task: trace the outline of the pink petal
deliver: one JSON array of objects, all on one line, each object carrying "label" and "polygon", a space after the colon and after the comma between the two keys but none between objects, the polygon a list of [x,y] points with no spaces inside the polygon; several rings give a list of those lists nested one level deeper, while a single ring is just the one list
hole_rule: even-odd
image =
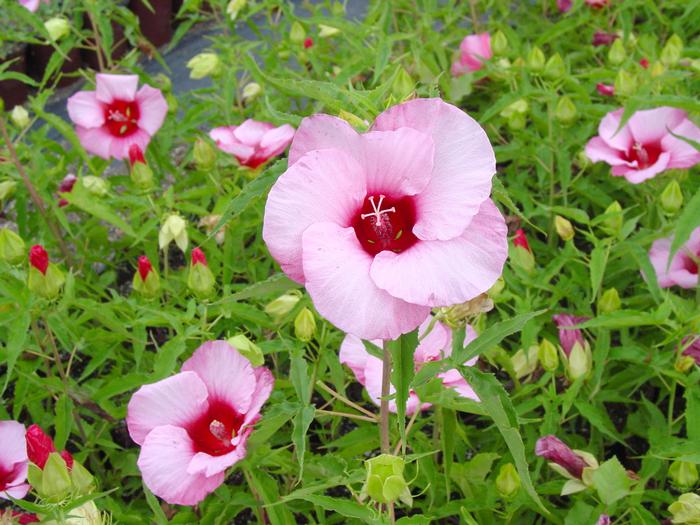
[{"label": "pink petal", "polygon": [[593,162],[603,161],[612,166],[623,165],[629,166],[631,164],[623,159],[621,151],[612,147],[600,136],[595,136],[589,140],[585,148],[586,156]]},{"label": "pink petal", "polygon": [[116,159],[120,159],[124,160],[129,159],[129,150],[133,144],[137,145],[142,152],[146,150],[151,139],[151,136],[145,131],[141,129],[136,129],[132,134],[121,138],[114,137],[110,135],[111,141],[109,151],[110,156]]},{"label": "pink petal", "polygon": [[[451,330],[442,322],[433,322],[434,317],[430,316],[420,325],[418,333],[420,340],[417,348],[414,353],[414,361],[418,365],[431,361],[438,360],[448,356],[451,352],[451,343],[452,337]],[[431,330],[426,336],[425,333],[432,322],[433,324]]]},{"label": "pink petal", "polygon": [[256,380],[256,386],[251,398],[251,402],[243,422],[243,427],[256,422],[259,417],[262,407],[269,397],[273,389],[274,385],[275,379],[270,370],[264,367],[253,368]]},{"label": "pink petal", "polygon": [[147,85],[143,85],[136,95],[136,100],[139,108],[140,114],[138,126],[152,136],[159,130],[163,123],[167,114],[168,106],[166,101],[160,90]]},{"label": "pink petal", "polygon": [[438,375],[446,387],[454,389],[460,396],[469,399],[471,399],[478,402],[480,399],[466,380],[462,376],[457,369],[451,369]]},{"label": "pink petal", "polygon": [[290,166],[310,151],[322,149],[341,149],[351,154],[357,159],[361,159],[361,149],[359,135],[345,120],[325,114],[317,114],[303,119],[296,132],[288,155]]},{"label": "pink petal", "polygon": [[298,282],[304,282],[304,273],[302,265],[302,234],[310,225],[320,222],[331,222],[343,226],[349,225],[353,216],[362,205],[366,194],[365,179],[361,166],[349,155],[339,150],[326,149],[310,152],[297,162],[289,167],[278,179],[269,193],[265,211],[263,230],[263,237],[273,257],[278,261],[285,273]]},{"label": "pink petal", "polygon": [[433,165],[434,145],[430,136],[410,128],[405,127],[392,131],[375,131],[367,133],[361,136],[364,153],[364,162],[368,194],[383,194],[393,196],[415,195],[425,189],[430,180]]},{"label": "pink petal", "polygon": [[633,168],[626,166],[614,166],[611,173],[615,176],[623,176],[631,183],[637,184],[651,178],[664,171],[668,168],[668,163],[670,159],[670,154],[667,152],[662,152],[655,163],[647,168],[643,169]]},{"label": "pink petal", "polygon": [[104,109],[102,105],[97,99],[94,91],[80,91],[71,96],[67,102],[67,107],[68,113],[71,119],[76,125],[88,128],[100,127],[105,123],[104,113]]},{"label": "pink petal", "polygon": [[198,418],[208,407],[208,394],[206,386],[197,374],[193,372],[182,372],[155,383],[142,386],[132,397],[128,405],[127,416],[127,424],[130,436],[137,444],[143,444],[144,440],[150,431],[157,427],[165,425],[184,426]]},{"label": "pink petal", "polygon": [[90,153],[98,156],[104,159],[109,159],[112,142],[114,138],[105,127],[85,128],[77,125],[75,130],[81,144],[86,151]]},{"label": "pink petal", "polygon": [[[364,373],[368,358],[370,355],[367,351],[361,339],[353,335],[347,334],[342,341],[339,353],[339,357],[340,363],[346,365],[351,369],[359,383],[364,385],[366,381]],[[382,340],[375,340],[371,342],[380,347],[383,345]]]},{"label": "pink petal", "polygon": [[353,228],[347,228],[331,223],[319,223],[309,227],[303,234],[303,267],[307,289],[319,313],[340,329],[363,339],[393,339],[416,328],[429,315],[429,308],[405,302],[377,288],[370,278],[369,273],[372,257],[362,249]]},{"label": "pink petal", "polygon": [[686,113],[682,110],[670,107],[662,107],[649,110],[638,111],[632,116],[628,122],[628,126],[635,141],[644,144],[650,144],[659,141],[669,134],[668,130],[677,127],[686,117]]},{"label": "pink petal", "polygon": [[40,0],[19,0],[20,4],[27,9],[32,12],[36,12],[40,4]]},{"label": "pink petal", "polygon": [[16,421],[8,420],[0,421],[0,443],[3,443],[0,447],[0,470],[12,471],[15,464],[28,461],[25,436],[26,432],[24,425]]},{"label": "pink petal", "polygon": [[[378,406],[380,406],[381,400],[382,384],[382,369],[383,365],[381,360],[373,356],[369,356],[364,373],[366,380],[365,386],[370,399]],[[425,410],[431,406],[429,403],[421,403],[415,392],[411,390],[409,393],[406,405],[406,415],[411,416],[420,407],[421,410]],[[397,405],[395,399],[390,399],[388,404],[390,413],[397,413]],[[389,390],[390,395],[395,394],[396,390],[392,383]]]},{"label": "pink petal", "polygon": [[225,476],[223,472],[210,477],[202,475],[188,473],[188,467],[195,454],[194,445],[185,429],[169,425],[155,427],[145,438],[137,463],[145,483],[152,492],[170,504],[189,505],[194,505],[200,502],[223,483]]},{"label": "pink petal", "polygon": [[182,371],[191,371],[196,373],[206,386],[210,398],[226,402],[241,414],[245,414],[250,408],[253,394],[256,389],[256,377],[250,362],[225,341],[208,341],[200,346],[188,360],[182,365]]},{"label": "pink petal", "polygon": [[273,125],[265,122],[260,122],[250,119],[248,119],[239,126],[234,129],[233,132],[237,140],[243,144],[255,148],[259,146],[265,134],[272,130],[274,127]]},{"label": "pink petal", "polygon": [[431,136],[435,146],[435,153],[430,181],[426,189],[415,197],[418,219],[413,229],[414,234],[421,240],[448,240],[462,234],[478,211],[482,203],[490,194],[492,177],[495,173],[495,155],[486,134],[476,121],[459,109],[438,99],[416,99],[393,107],[378,116],[373,128],[377,131],[395,130],[402,127],[409,127]]},{"label": "pink petal", "polygon": [[[25,497],[29,491],[31,487],[28,483],[21,483],[21,484],[10,486],[12,487],[7,487],[5,491],[0,492],[0,499],[21,499]],[[26,478],[26,466],[25,471],[24,477]]]},{"label": "pink petal", "polygon": [[133,101],[136,95],[139,80],[137,75],[130,75],[108,74],[98,73],[96,76],[96,98],[101,102],[110,103],[114,100]]},{"label": "pink petal", "polygon": [[244,458],[246,454],[245,441],[244,441],[232,451],[222,456],[212,456],[208,454],[200,452],[196,453],[191,460],[187,468],[188,475],[202,475],[208,478],[219,474],[223,474],[225,470],[229,468]]},{"label": "pink petal", "polygon": [[[700,163],[700,152],[695,147],[680,139],[669,134],[661,140],[662,149],[669,152],[672,155],[667,168],[689,168]],[[679,125],[672,129],[673,133],[681,137],[692,140],[696,142],[700,142],[700,129],[694,123],[685,118]]]},{"label": "pink petal", "polygon": [[290,125],[287,124],[273,129],[265,133],[260,143],[261,151],[258,153],[266,159],[268,159],[278,155],[284,151],[293,139],[295,132],[294,128]]},{"label": "pink petal", "polygon": [[468,228],[460,237],[447,241],[425,241],[419,242],[404,252],[398,254],[388,251],[380,252],[375,258],[371,268],[371,277],[376,285],[393,296],[415,304],[434,306],[447,306],[465,302],[488,290],[500,276],[507,254],[507,230],[504,219],[492,201],[488,199],[483,203],[479,213],[474,218]]},{"label": "pink petal", "polygon": [[234,134],[236,126],[226,126],[212,129],[209,134],[211,138],[215,141],[218,147],[223,151],[233,155],[241,162],[245,162],[252,157],[255,152],[255,148],[240,143]]},{"label": "pink petal", "polygon": [[[663,288],[669,287],[675,284],[669,277],[667,269],[667,265],[670,253],[671,239],[667,238],[655,240],[650,248],[649,255],[650,261],[655,270],[659,286]],[[672,264],[678,260],[678,254],[673,259]]]},{"label": "pink petal", "polygon": [[480,63],[493,57],[493,54],[491,49],[490,38],[490,34],[486,32],[478,34],[466,36],[460,44],[460,50],[462,54],[462,60],[466,56],[472,57]]},{"label": "pink petal", "polygon": [[609,113],[601,120],[598,130],[600,137],[612,148],[626,152],[632,147],[634,140],[630,132],[629,126],[625,125],[623,128],[618,130],[623,114],[623,108]]}]

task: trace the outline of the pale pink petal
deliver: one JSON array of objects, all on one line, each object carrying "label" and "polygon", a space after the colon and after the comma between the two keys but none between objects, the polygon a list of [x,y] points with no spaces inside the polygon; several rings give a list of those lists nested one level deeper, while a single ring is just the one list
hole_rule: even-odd
[{"label": "pale pink petal", "polygon": [[[5,491],[0,492],[0,499],[21,499],[25,497],[29,491],[31,487],[28,483],[21,483],[7,488]],[[26,466],[25,471],[24,478],[26,478]]]},{"label": "pale pink petal", "polygon": [[373,128],[377,131],[395,130],[402,127],[409,127],[431,136],[435,145],[435,153],[430,181],[426,189],[416,196],[417,220],[412,232],[421,240],[448,240],[462,234],[491,192],[491,178],[495,173],[495,156],[487,135],[477,122],[461,110],[438,99],[416,99],[393,107],[378,116]]},{"label": "pale pink petal", "polygon": [[627,166],[613,166],[612,173],[615,176],[623,176],[631,183],[637,184],[651,178],[664,171],[668,168],[668,163],[670,159],[670,155],[668,152],[664,152],[659,155],[657,160],[653,165],[646,168],[645,169],[631,168]]},{"label": "pale pink petal", "polygon": [[136,95],[136,100],[138,104],[140,114],[138,124],[139,128],[145,131],[152,136],[160,129],[166,117],[168,110],[168,105],[161,91],[148,85],[143,85]]},{"label": "pale pink petal", "polygon": [[488,290],[501,274],[503,265],[507,257],[507,230],[504,219],[492,201],[488,199],[483,204],[479,213],[460,237],[447,241],[425,241],[417,243],[402,253],[384,251],[377,254],[371,267],[371,278],[377,286],[393,296],[415,304],[434,306],[448,306],[465,302]]},{"label": "pale pink petal", "polygon": [[425,189],[430,180],[433,166],[433,160],[435,148],[431,137],[412,128],[405,127],[392,131],[373,131],[360,136],[364,152],[364,162],[368,194],[383,194],[395,197],[410,195],[415,195]]},{"label": "pale pink petal", "polygon": [[[366,380],[365,387],[370,398],[379,407],[381,403],[382,384],[382,371],[383,365],[381,360],[373,356],[369,356],[364,373]],[[425,410],[432,406],[428,403],[421,403],[418,397],[414,391],[410,389],[406,404],[406,415],[411,416],[420,407],[421,410]],[[390,412],[397,413],[397,406],[395,398],[389,400],[388,406]],[[392,383],[389,390],[390,396],[395,394],[396,390]]]},{"label": "pale pink petal", "polygon": [[309,153],[290,167],[278,179],[269,193],[265,211],[263,227],[263,237],[272,255],[278,262],[285,273],[298,282],[304,282],[304,273],[301,260],[302,248],[302,235],[309,226],[318,222],[332,222],[344,227],[349,225],[353,216],[361,207],[366,194],[365,178],[361,166],[345,152],[338,150],[318,150]]},{"label": "pale pink petal", "polygon": [[100,101],[106,103],[110,103],[114,100],[133,101],[136,95],[139,80],[137,75],[130,75],[108,74],[98,73],[96,76],[96,98]]},{"label": "pale pink petal", "polygon": [[698,286],[698,273],[694,273],[689,271],[685,269],[678,269],[669,271],[668,276],[669,280],[674,284],[686,289],[694,288]]},{"label": "pale pink petal", "polygon": [[309,227],[303,234],[303,267],[307,289],[319,313],[340,329],[363,339],[393,339],[416,328],[429,315],[429,308],[405,302],[379,289],[370,279],[369,272],[373,257],[363,250],[352,227],[345,228],[333,223],[319,223]]},{"label": "pale pink petal", "polygon": [[626,152],[632,147],[634,141],[627,124],[622,129],[618,129],[621,121],[624,110],[620,109],[609,113],[601,120],[598,130],[600,137],[612,148]]},{"label": "pale pink petal", "polygon": [[[669,278],[667,268],[670,251],[671,239],[667,238],[655,240],[650,248],[649,255],[650,261],[655,270],[658,283],[660,287],[664,288],[672,286],[676,284]],[[674,262],[678,258],[674,256]]]},{"label": "pale pink petal", "polygon": [[459,59],[452,63],[451,68],[451,74],[456,77],[469,73],[473,71],[472,65],[466,65],[462,64],[461,60]]},{"label": "pale pink petal", "polygon": [[142,386],[132,397],[128,405],[127,414],[127,424],[130,436],[137,444],[142,444],[148,433],[154,428],[165,425],[185,426],[207,411],[208,405],[208,394],[206,386],[197,374],[193,372],[182,372],[155,383]]},{"label": "pale pink petal", "polygon": [[270,370],[264,367],[256,367],[254,370],[256,381],[256,386],[251,398],[251,402],[243,422],[242,427],[255,423],[259,417],[262,406],[268,399],[274,386],[275,379]]},{"label": "pale pink petal", "polygon": [[209,398],[227,402],[233,408],[241,414],[245,414],[251,405],[252,397],[256,389],[256,377],[250,362],[225,341],[209,341],[201,345],[189,359],[185,361],[182,367],[182,371],[191,371],[196,373],[205,385],[209,394]]},{"label": "pale pink petal", "polygon": [[[688,143],[669,134],[661,140],[662,150],[670,152],[671,156],[668,167],[677,169],[688,168],[700,163],[700,151]],[[681,123],[672,130],[675,135],[700,143],[700,129],[694,123],[685,118]]]},{"label": "pale pink petal", "polygon": [[[442,322],[434,322],[434,317],[430,316],[419,326],[419,343],[414,353],[414,361],[418,365],[431,361],[438,360],[448,356],[451,351],[451,330]],[[426,336],[426,331],[432,325],[432,327]]]},{"label": "pale pink petal", "polygon": [[8,420],[0,421],[0,457],[0,469],[11,471],[15,464],[28,461],[25,436],[26,432],[24,425],[16,421]]},{"label": "pale pink petal", "polygon": [[[340,363],[346,365],[351,369],[359,383],[364,385],[366,380],[364,372],[367,360],[370,355],[367,351],[362,340],[354,335],[347,334],[342,341],[339,353],[339,359]],[[383,342],[380,340],[371,341],[381,348]]]},{"label": "pale pink petal", "polygon": [[284,151],[293,139],[295,132],[294,128],[290,125],[287,124],[273,129],[265,133],[260,143],[261,151],[258,153],[266,159],[276,156]]},{"label": "pale pink petal", "polygon": [[303,156],[310,151],[322,149],[342,149],[355,157],[359,162],[362,157],[359,135],[348,122],[339,118],[324,114],[317,114],[303,119],[296,132],[288,156],[290,166],[295,163]]},{"label": "pale pink petal", "polygon": [[146,150],[151,139],[151,136],[145,131],[141,129],[137,129],[131,134],[121,138],[114,137],[110,135],[111,140],[109,152],[110,156],[116,159],[120,159],[125,160],[129,158],[129,150],[133,144],[137,145],[142,152]]},{"label": "pale pink petal", "polygon": [[595,136],[589,140],[585,148],[586,156],[593,162],[603,161],[612,166],[622,165],[631,166],[629,162],[622,158],[623,152],[608,145],[608,144],[601,136]]},{"label": "pale pink petal", "polygon": [[480,401],[478,396],[466,380],[462,376],[457,369],[451,369],[443,373],[437,375],[442,381],[445,386],[453,389],[462,397],[476,401]]},{"label": "pale pink petal", "polygon": [[67,102],[67,110],[70,118],[76,125],[88,128],[101,127],[105,121],[103,105],[97,99],[94,91],[80,91],[71,96]]},{"label": "pale pink petal", "polygon": [[628,122],[628,126],[635,141],[644,145],[654,143],[659,141],[669,134],[669,129],[672,129],[679,125],[686,117],[686,113],[682,110],[670,107],[662,107],[653,109],[635,112]]},{"label": "pale pink petal", "polygon": [[240,143],[234,134],[236,126],[225,126],[212,129],[209,134],[210,136],[221,150],[235,156],[239,159],[240,162],[245,162],[252,157],[255,152],[255,148]]},{"label": "pale pink petal", "polygon": [[36,12],[37,11],[40,4],[40,0],[19,0],[20,4],[27,9],[32,12]]},{"label": "pale pink petal", "polygon": [[265,134],[272,130],[274,127],[272,124],[264,122],[259,122],[252,119],[247,119],[239,126],[234,129],[233,132],[237,140],[241,143],[255,148],[259,146]]},{"label": "pale pink petal", "polygon": [[194,444],[185,429],[169,425],[155,427],[145,438],[137,463],[145,483],[154,494],[171,504],[188,505],[194,505],[200,502],[223,483],[225,475],[221,472],[210,477],[202,475],[188,473],[188,467],[194,456]]},{"label": "pale pink petal", "polygon": [[466,36],[460,44],[460,50],[463,55],[472,55],[481,60],[481,61],[490,59],[493,55],[490,42],[490,34],[486,32],[478,34]]},{"label": "pale pink petal", "polygon": [[218,456],[214,456],[201,452],[196,453],[191,460],[187,468],[188,475],[202,475],[208,477],[214,476],[221,473],[235,464],[239,461],[245,458],[246,453],[245,442],[244,442],[225,455]]},{"label": "pale pink petal", "polygon": [[104,159],[109,159],[112,142],[114,138],[105,127],[89,128],[84,128],[77,125],[75,130],[81,144],[87,152],[98,156]]}]

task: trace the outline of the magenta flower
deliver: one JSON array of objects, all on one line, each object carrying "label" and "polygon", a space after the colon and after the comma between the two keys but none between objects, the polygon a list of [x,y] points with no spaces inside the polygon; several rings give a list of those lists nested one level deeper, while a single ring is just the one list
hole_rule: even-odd
[{"label": "magenta flower", "polygon": [[453,76],[460,76],[467,73],[476,71],[482,68],[484,62],[492,58],[493,54],[490,41],[490,34],[486,32],[478,34],[466,36],[460,44],[460,58],[452,64],[451,72]]},{"label": "magenta flower", "polygon": [[551,462],[563,468],[575,478],[580,479],[584,468],[588,466],[584,459],[578,455],[570,448],[554,435],[548,435],[537,440],[535,451],[536,455],[542,457]]},{"label": "magenta flower", "polygon": [[680,346],[684,349],[681,354],[693,358],[696,364],[700,367],[700,335],[696,335],[692,336],[688,336],[683,339]]},{"label": "magenta flower", "polygon": [[612,44],[619,36],[614,33],[607,33],[600,31],[595,31],[592,41],[592,45],[596,47]]},{"label": "magenta flower", "polygon": [[27,9],[32,12],[36,12],[42,2],[46,4],[50,3],[50,0],[18,0],[21,5]]},{"label": "magenta flower", "polygon": [[685,245],[680,248],[668,266],[672,237],[655,240],[649,252],[649,257],[656,272],[659,287],[666,288],[676,285],[685,288],[693,288],[698,286],[698,265],[700,261],[700,228],[695,228]]},{"label": "magenta flower", "polygon": [[29,463],[25,438],[25,427],[21,423],[9,420],[0,421],[0,476],[0,499],[7,499],[13,498],[20,499],[25,497],[30,487],[26,482]]},{"label": "magenta flower", "polygon": [[393,339],[412,330],[423,322],[433,307],[465,303],[489,289],[500,275],[507,255],[507,231],[503,217],[489,197],[496,159],[485,132],[469,115],[439,99],[417,99],[392,107],[378,117],[369,133],[359,134],[344,120],[326,115],[316,115],[303,120],[291,146],[287,171],[281,175],[269,193],[262,234],[271,253],[288,276],[305,285],[319,313],[343,331],[364,339]]},{"label": "magenta flower", "polygon": [[561,13],[562,12],[567,12],[571,9],[573,2],[573,0],[557,0],[556,2],[557,6]]},{"label": "magenta flower", "polygon": [[609,525],[611,524],[611,520],[609,516],[605,514],[601,514],[596,524],[597,525]]},{"label": "magenta flower", "polygon": [[144,481],[152,492],[171,504],[193,505],[201,501],[223,483],[227,469],[245,457],[247,440],[260,416],[260,409],[271,393],[274,379],[269,370],[263,367],[254,368],[237,350],[224,341],[210,341],[199,347],[183,365],[180,373],[155,383],[141,387],[132,397],[128,406],[127,425],[132,439],[141,446],[138,462]]},{"label": "magenta flower", "polygon": [[277,127],[269,123],[248,119],[239,126],[227,126],[215,128],[208,133],[220,149],[235,156],[240,164],[254,169],[283,152],[291,142],[295,131],[293,127],[287,124]]},{"label": "magenta flower", "polygon": [[[381,396],[382,360],[368,353],[361,339],[355,336],[347,334],[343,340],[339,354],[340,362],[348,366],[353,372],[358,382],[365,387],[372,401],[379,406]],[[452,351],[452,331],[441,322],[436,322],[429,334],[420,343],[414,352],[414,360],[416,371],[425,363],[449,357]],[[478,397],[468,383],[456,369],[451,369],[443,373],[438,374],[444,385],[455,390],[462,397],[479,401]],[[405,412],[410,416],[418,409],[425,410],[432,406],[428,403],[422,403],[415,392],[410,390]],[[476,338],[476,333],[471,326],[467,326],[464,346]],[[424,334],[431,321],[430,316],[419,326],[419,337]],[[396,400],[389,400],[389,411],[396,413]],[[478,357],[464,363],[467,367],[476,364]],[[380,347],[384,343],[380,340],[373,340],[372,343]],[[390,393],[394,394],[395,390],[392,384]]]},{"label": "magenta flower", "polygon": [[591,138],[586,146],[586,155],[594,162],[603,161],[612,166],[612,175],[625,177],[628,181],[636,184],[653,177],[667,169],[678,168],[688,168],[700,162],[700,152],[684,141],[672,136],[674,134],[700,142],[700,129],[687,118],[687,114],[682,110],[669,107],[662,107],[650,110],[637,111],[619,131],[623,110],[622,108],[607,114],[601,121],[598,130],[599,136]]},{"label": "magenta flower", "polygon": [[127,159],[130,146],[136,145],[144,152],[151,138],[163,124],[168,109],[167,104],[160,90],[147,85],[142,86],[138,91],[138,75],[128,75],[96,74],[96,91],[81,91],[68,98],[67,108],[70,118],[76,125],[76,132],[84,148],[89,152],[103,158]]},{"label": "magenta flower", "polygon": [[612,85],[601,83],[597,83],[596,85],[596,89],[600,95],[605,96],[614,96],[614,86]]},{"label": "magenta flower", "polygon": [[[72,174],[67,174],[62,180],[59,186],[58,190],[59,196],[63,193],[69,193],[72,191],[75,184],[77,180],[76,176]],[[65,207],[70,203],[64,198],[60,198],[58,204],[59,207]]]},{"label": "magenta flower", "polygon": [[555,314],[552,317],[559,329],[559,336],[560,344],[566,355],[569,356],[575,344],[579,343],[582,347],[585,343],[581,329],[573,328],[580,324],[590,319],[587,317],[579,317],[566,314]]}]

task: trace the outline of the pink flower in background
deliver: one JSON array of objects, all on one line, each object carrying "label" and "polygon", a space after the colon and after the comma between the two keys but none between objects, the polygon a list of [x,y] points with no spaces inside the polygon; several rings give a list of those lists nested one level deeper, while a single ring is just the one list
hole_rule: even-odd
[{"label": "pink flower in background", "polygon": [[481,69],[485,61],[491,59],[493,55],[491,46],[489,33],[482,33],[474,35],[469,35],[464,38],[460,45],[460,58],[452,64],[451,72],[454,76],[458,76]]},{"label": "pink flower in background", "polygon": [[135,144],[144,152],[152,137],[163,124],[168,109],[167,104],[160,90],[147,85],[142,86],[138,91],[138,75],[129,75],[96,74],[96,91],[80,91],[69,98],[67,107],[70,118],[76,125],[76,132],[84,148],[89,152],[103,158],[127,159],[130,147]]},{"label": "pink flower in background", "polygon": [[582,457],[577,454],[557,437],[553,435],[548,435],[537,440],[535,451],[536,455],[542,457],[551,462],[563,468],[575,478],[580,479],[584,468],[588,466]]},{"label": "pink flower in background", "polygon": [[20,499],[25,497],[30,487],[26,482],[29,461],[25,439],[25,426],[18,422],[9,420],[0,421],[0,499]]},{"label": "pink flower in background", "polygon": [[32,12],[36,12],[42,2],[46,4],[50,4],[50,0],[18,0],[21,5],[27,9]]},{"label": "pink flower in background", "polygon": [[654,241],[649,253],[650,260],[655,270],[659,286],[665,288],[676,285],[685,288],[693,288],[698,286],[698,266],[700,259],[700,228],[695,228],[685,245],[680,248],[671,261],[670,266],[668,262],[673,238],[665,238]]},{"label": "pink flower in background", "polygon": [[596,31],[593,36],[592,45],[597,47],[600,46],[609,45],[613,43],[618,37],[618,35],[614,33],[607,33],[600,31]]},{"label": "pink flower in background", "polygon": [[560,12],[567,12],[571,9],[573,2],[573,0],[557,0],[556,4]]},{"label": "pink flower in background", "polygon": [[597,85],[596,83],[596,89],[600,95],[605,96],[614,96],[614,86],[612,85],[602,83],[598,83]]},{"label": "pink flower in background", "polygon": [[275,380],[270,371],[263,367],[253,368],[248,360],[225,341],[211,341],[201,345],[183,365],[181,372],[153,384],[143,386],[133,395],[128,405],[127,424],[132,439],[141,446],[138,464],[145,483],[153,493],[172,504],[195,505],[223,483],[227,469],[245,457],[247,440],[260,416],[261,407],[270,395]]},{"label": "pink flower in background", "polygon": [[[33,424],[26,430],[26,438],[27,454],[30,461],[38,467],[43,470],[48,459],[51,453],[58,452],[51,437],[44,432],[39,425]],[[59,454],[64,460],[68,469],[72,469],[74,461],[71,454],[64,449]]]},{"label": "pink flower in background", "polygon": [[[382,360],[368,353],[361,339],[352,335],[346,335],[341,345],[339,356],[341,363],[347,365],[353,372],[358,382],[365,386],[370,398],[375,404],[379,405],[381,396]],[[441,322],[437,322],[428,334],[419,344],[414,353],[414,360],[416,371],[425,363],[442,359],[450,356],[452,351],[452,331]],[[478,401],[478,397],[457,369],[451,369],[438,375],[442,380],[444,385],[455,390],[460,396]],[[427,409],[432,405],[421,402],[415,392],[411,390],[407,401],[406,412],[410,416],[419,408],[423,410]],[[476,338],[476,333],[471,326],[467,326],[464,345],[466,345]],[[423,335],[433,318],[429,317],[419,327],[419,338]],[[389,410],[396,413],[396,400],[389,400]],[[463,363],[467,366],[474,366],[478,357]],[[374,339],[372,343],[381,348],[383,341]],[[396,392],[392,385],[391,393]]]},{"label": "pink flower in background", "polygon": [[696,335],[692,336],[688,336],[683,339],[681,343],[681,347],[684,348],[682,355],[690,357],[694,359],[696,364],[700,367],[700,335]]},{"label": "pink flower in background", "polygon": [[566,355],[569,356],[575,344],[579,343],[582,347],[585,343],[583,335],[580,329],[575,328],[577,325],[589,320],[588,317],[573,316],[568,314],[555,314],[552,317],[559,329],[559,336],[560,344]]},{"label": "pink flower in background", "polygon": [[700,129],[687,118],[687,114],[678,108],[662,107],[656,109],[637,111],[620,130],[623,108],[607,114],[602,120],[598,129],[599,135],[591,139],[586,146],[586,155],[594,162],[603,161],[612,166],[612,175],[625,177],[630,183],[640,183],[668,169],[677,168],[688,168],[700,162],[700,152],[684,141],[673,136],[674,134],[696,141],[700,141]]},{"label": "pink flower in background", "polygon": [[291,142],[295,132],[293,127],[287,124],[277,127],[269,123],[248,119],[239,126],[227,126],[215,128],[208,133],[221,150],[235,156],[240,164],[254,169],[283,152]]},{"label": "pink flower in background", "polygon": [[[76,175],[69,174],[64,177],[59,186],[58,191],[59,194],[65,193],[69,193],[72,191],[77,179]],[[60,197],[58,205],[60,207],[65,207],[70,203],[65,199]]]},{"label": "pink flower in background", "polygon": [[609,525],[611,524],[611,520],[609,516],[605,514],[601,514],[596,524],[597,525]]},{"label": "pink flower in background", "polygon": [[597,9],[602,8],[609,4],[611,0],[585,0],[586,4],[593,8]]},{"label": "pink flower in background", "polygon": [[363,339],[393,339],[416,328],[426,319],[432,307],[464,303],[489,289],[500,276],[507,254],[507,231],[503,217],[489,197],[495,166],[494,152],[483,129],[465,113],[439,99],[417,99],[392,107],[378,117],[369,133],[358,134],[345,120],[322,114],[303,119],[289,152],[289,168],[280,176],[268,195],[262,235],[271,253],[289,277],[305,285],[319,313],[342,330]]}]

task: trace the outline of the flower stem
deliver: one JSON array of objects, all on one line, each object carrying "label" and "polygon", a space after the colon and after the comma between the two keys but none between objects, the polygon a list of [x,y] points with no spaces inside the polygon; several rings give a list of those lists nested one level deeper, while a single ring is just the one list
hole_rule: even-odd
[{"label": "flower stem", "polygon": [[388,397],[390,393],[391,359],[391,356],[388,345],[385,341],[383,347],[382,388],[381,392],[380,413],[380,437],[381,453],[390,454],[389,425],[389,402]]}]

